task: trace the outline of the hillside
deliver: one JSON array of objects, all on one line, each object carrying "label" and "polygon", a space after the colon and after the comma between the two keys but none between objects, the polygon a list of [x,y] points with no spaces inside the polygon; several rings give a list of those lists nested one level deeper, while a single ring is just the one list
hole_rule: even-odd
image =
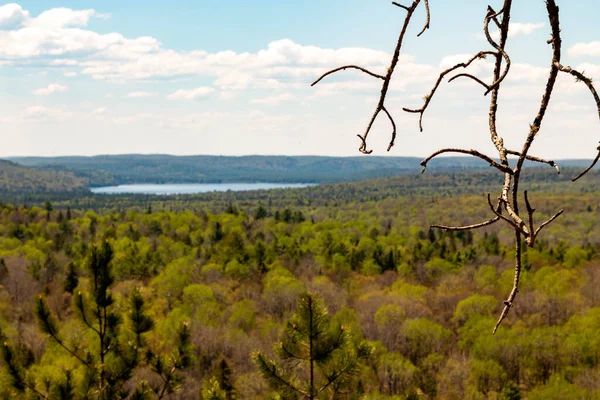
[{"label": "hillside", "polygon": [[[91,186],[110,184],[149,183],[203,183],[268,181],[269,182],[300,182],[319,183],[344,182],[392,176],[405,173],[413,173],[420,169],[420,158],[404,157],[333,157],[311,156],[245,156],[241,157],[219,156],[126,155],[109,156],[44,158],[46,157],[28,157],[12,158],[11,161],[27,166],[63,167],[72,170],[89,178]],[[437,160],[431,163],[431,168],[468,168],[487,167],[483,161],[457,157]]]},{"label": "hillside", "polygon": [[[18,157],[9,159],[24,166],[58,168],[71,170],[94,186],[140,183],[211,183],[252,182],[323,183],[346,182],[408,174],[420,171],[421,158],[413,157],[377,157],[371,156],[351,157],[297,156],[201,156],[143,155],[106,155],[89,157]],[[441,157],[430,162],[429,171],[457,172],[466,169],[489,167],[484,161],[468,157]],[[581,168],[589,165],[590,160],[563,160],[560,167],[574,167]]]},{"label": "hillside", "polygon": [[0,160],[0,194],[13,194],[17,193],[21,194],[38,193],[89,193],[86,181],[72,172],[54,169],[25,167],[9,161]]}]

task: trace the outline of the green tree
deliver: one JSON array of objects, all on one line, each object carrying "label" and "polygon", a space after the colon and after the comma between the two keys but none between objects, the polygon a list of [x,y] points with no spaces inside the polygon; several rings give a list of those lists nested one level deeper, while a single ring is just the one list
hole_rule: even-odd
[{"label": "green tree", "polygon": [[0,282],[1,282],[9,275],[9,271],[5,261],[4,258],[0,258]]},{"label": "green tree", "polygon": [[341,325],[331,322],[323,301],[311,294],[302,294],[300,298],[295,315],[286,325],[285,333],[277,349],[279,364],[266,358],[262,352],[256,352],[254,359],[262,375],[271,388],[287,399],[296,399],[300,398],[313,399],[339,397],[351,387],[351,381],[359,370],[360,362],[371,354],[371,348],[361,341],[353,342],[352,334]]},{"label": "green tree", "polygon": [[79,280],[75,265],[72,261],[71,263],[68,264],[67,270],[67,274],[65,278],[64,288],[65,292],[67,292],[73,294],[74,291],[77,287],[79,283]]}]

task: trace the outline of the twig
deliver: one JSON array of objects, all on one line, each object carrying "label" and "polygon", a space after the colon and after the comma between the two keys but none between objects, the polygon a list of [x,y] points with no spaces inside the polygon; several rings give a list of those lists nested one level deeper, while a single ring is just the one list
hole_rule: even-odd
[{"label": "twig", "polygon": [[508,314],[513,305],[514,300],[518,292],[521,271],[522,267],[521,254],[521,233],[517,230],[515,230],[515,271],[513,283],[513,287],[509,296],[504,302],[504,307],[502,312],[493,330],[493,335],[495,335],[498,328]]},{"label": "twig", "polygon": [[423,28],[419,34],[418,33],[417,37],[420,37],[426,30],[430,28],[431,15],[430,12],[429,0],[424,0],[426,11],[426,22]]},{"label": "twig", "polygon": [[[420,114],[419,125],[420,131],[423,132],[423,115],[425,111],[428,107],[432,99],[444,78],[445,76],[459,68],[466,68],[472,64],[476,60],[485,58],[486,55],[493,55],[497,53],[486,51],[481,51],[475,55],[470,59],[466,62],[461,63],[457,64],[450,68],[442,72],[439,76],[433,88],[429,94],[424,97],[425,101],[424,105],[418,109],[403,108],[404,111],[410,113],[416,113]],[[489,87],[482,82],[481,82],[484,86]],[[455,77],[449,80],[451,81],[457,77]],[[477,78],[474,79],[478,80]]]},{"label": "twig", "polygon": [[493,205],[491,201],[491,194],[488,193],[487,197],[488,201],[488,204],[493,213],[498,217],[509,223],[516,230],[523,234],[528,235],[528,234],[523,228],[524,224],[523,223],[519,224],[513,220],[504,216],[499,212],[495,210]]},{"label": "twig", "polygon": [[597,148],[598,152],[598,153],[596,157],[593,161],[592,164],[576,177],[571,180],[574,182],[578,180],[588,173],[589,171],[593,169],[600,159],[600,146]]},{"label": "twig", "polygon": [[471,74],[466,73],[462,73],[456,75],[451,78],[450,78],[448,82],[450,83],[456,79],[462,77],[466,77],[471,79],[483,86],[488,90],[489,90],[490,86],[475,76]]},{"label": "twig", "polygon": [[[560,169],[558,164],[551,160],[546,160],[535,156],[527,155],[525,156],[526,160],[532,161],[540,163],[547,164],[552,167],[556,169],[558,174],[560,174]],[[511,150],[506,150],[507,154],[518,156],[522,155],[519,152]]]},{"label": "twig", "polygon": [[324,74],[311,84],[311,87],[314,86],[327,76],[339,71],[349,69],[356,69],[367,74],[376,78],[378,78],[384,80],[385,78],[384,76],[374,73],[366,69],[359,66],[353,65],[347,65],[332,70],[327,72]]},{"label": "twig", "polygon": [[[488,14],[485,19],[484,28],[485,36],[488,41],[506,61],[506,68],[502,73],[490,86],[486,92],[485,95],[489,94],[492,90],[496,89],[507,76],[511,66],[511,60],[507,53],[505,52],[503,44],[506,40],[504,34],[508,32],[508,24],[510,17],[510,13],[506,11],[510,9],[510,5],[512,5],[512,1],[505,1],[509,4],[509,8],[505,3],[505,7],[498,13],[494,13],[492,8],[488,6]],[[497,44],[491,37],[489,30],[489,24],[490,20],[497,18],[500,14],[504,14],[501,29],[501,45]]]},{"label": "twig", "polygon": [[432,228],[441,229],[445,231],[463,231],[476,229],[491,225],[500,220],[500,217],[496,216],[496,217],[490,220],[486,221],[482,223],[471,225],[459,227],[448,226],[438,225],[431,225],[430,227]]},{"label": "twig", "polygon": [[508,166],[502,165],[498,163],[486,155],[479,152],[479,151],[471,149],[471,150],[462,149],[454,148],[445,148],[437,151],[422,161],[421,165],[423,168],[421,172],[424,173],[427,167],[427,163],[432,159],[436,157],[441,154],[450,152],[455,153],[467,154],[481,159],[488,162],[492,167],[496,168],[502,172],[507,174],[511,174],[514,172]]},{"label": "twig", "polygon": [[[592,82],[592,79],[587,77],[582,73],[574,69],[569,66],[565,67],[558,62],[556,66],[559,70],[559,71],[567,73],[575,77],[578,82],[583,82],[587,86],[591,93],[594,98],[598,111],[599,119],[600,117],[600,97]],[[589,172],[596,164],[600,158],[600,145],[598,148],[599,153],[593,162],[589,167],[576,177],[572,179],[573,183],[579,179]]]},{"label": "twig", "polygon": [[392,4],[404,9],[410,12],[410,8],[406,6],[400,4],[394,1],[393,0]]},{"label": "twig", "polygon": [[[323,75],[311,85],[317,84],[320,80],[329,75],[346,68],[353,68],[358,69],[373,76],[384,80],[382,87],[380,98],[375,110],[363,135],[357,135],[361,140],[359,151],[364,154],[371,154],[372,150],[367,150],[367,138],[377,117],[382,110],[386,113],[392,124],[393,129],[392,138],[388,147],[388,152],[393,147],[396,134],[396,125],[391,116],[385,107],[385,101],[393,74],[399,60],[400,53],[405,36],[413,15],[421,0],[414,0],[410,7],[402,5],[396,2],[391,3],[406,10],[407,12],[402,29],[400,33],[390,65],[384,77],[370,72],[361,67],[353,66],[348,66],[335,69],[328,72]],[[429,3],[426,0],[427,8]],[[429,18],[427,24],[429,24]]]},{"label": "twig", "polygon": [[540,231],[551,223],[557,218],[565,211],[561,209],[559,212],[558,212],[548,220],[539,226],[535,232],[534,236],[537,236]]}]

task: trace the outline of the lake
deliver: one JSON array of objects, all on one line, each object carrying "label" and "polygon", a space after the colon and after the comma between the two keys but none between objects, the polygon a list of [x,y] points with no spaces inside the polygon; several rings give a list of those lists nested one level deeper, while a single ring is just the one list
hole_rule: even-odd
[{"label": "lake", "polygon": [[264,190],[290,188],[302,188],[315,185],[313,184],[291,183],[218,183],[210,184],[136,184],[112,186],[91,188],[92,193],[97,194],[149,194],[162,195],[185,194],[191,194],[215,192],[238,191]]}]

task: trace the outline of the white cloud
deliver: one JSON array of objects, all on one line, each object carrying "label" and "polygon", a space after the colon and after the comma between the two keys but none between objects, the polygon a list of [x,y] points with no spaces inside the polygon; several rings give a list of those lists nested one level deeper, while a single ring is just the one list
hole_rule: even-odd
[{"label": "white cloud", "polygon": [[0,7],[0,30],[12,30],[21,27],[25,21],[29,20],[29,12],[22,9],[20,5],[13,3]]},{"label": "white cloud", "polygon": [[29,26],[37,28],[57,28],[80,27],[87,26],[89,20],[96,12],[92,9],[76,11],[68,8],[55,8],[43,12],[37,17],[27,22]]},{"label": "white cloud", "polygon": [[221,91],[219,94],[219,98],[225,100],[230,100],[235,98],[236,96],[237,98],[237,92],[233,91]]},{"label": "white cloud", "polygon": [[530,35],[535,31],[541,29],[546,25],[543,23],[522,23],[514,22],[510,24],[509,36],[513,37],[521,35]]},{"label": "white cloud", "polygon": [[65,92],[69,89],[67,88],[69,87],[58,84],[50,84],[49,86],[45,88],[41,88],[34,91],[33,90],[33,94],[41,96],[44,96],[49,95],[55,93]]},{"label": "white cloud", "polygon": [[76,72],[65,72],[64,75],[66,77],[73,77],[78,76],[78,73]]},{"label": "white cloud", "polygon": [[[511,22],[510,24],[509,37],[523,36],[527,36],[540,29],[546,26],[544,23],[527,23]],[[500,36],[498,29],[490,32],[490,34],[494,40],[499,40]],[[476,35],[478,39],[485,40],[486,38],[483,33],[479,33]]]},{"label": "white cloud", "polygon": [[128,93],[126,97],[131,98],[144,98],[149,97],[156,96],[156,93],[147,92],[141,91],[138,91],[134,92]]},{"label": "white cloud", "polygon": [[89,114],[94,116],[101,115],[102,115],[106,113],[106,109],[105,107],[101,107],[93,110],[93,111]]},{"label": "white cloud", "polygon": [[74,114],[61,108],[55,108],[39,106],[32,106],[27,108],[23,111],[21,115],[22,119],[29,120],[64,120],[69,119]]},{"label": "white cloud", "polygon": [[571,112],[582,111],[588,111],[592,109],[592,107],[588,105],[579,105],[563,101],[552,104],[550,107],[553,111],[567,111]]},{"label": "white cloud", "polygon": [[253,99],[252,98],[251,103],[255,104],[276,105],[282,102],[292,100],[296,98],[295,96],[288,92],[284,93],[282,93],[277,95],[269,96],[262,98]]},{"label": "white cloud", "polygon": [[175,92],[166,97],[170,100],[192,100],[210,95],[215,89],[208,87],[200,87],[195,89],[190,90],[180,89]]},{"label": "white cloud", "polygon": [[573,57],[590,56],[600,56],[600,41],[594,41],[587,43],[578,43],[573,46],[568,50],[568,54]]}]

